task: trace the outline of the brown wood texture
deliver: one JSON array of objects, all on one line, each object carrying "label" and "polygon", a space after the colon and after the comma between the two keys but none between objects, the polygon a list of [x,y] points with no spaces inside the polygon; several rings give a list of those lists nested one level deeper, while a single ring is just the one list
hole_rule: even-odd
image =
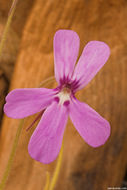
[{"label": "brown wood texture", "polygon": [[[60,174],[55,190],[104,190],[111,187],[121,186],[122,181],[124,176],[127,164],[127,124],[126,120],[127,108],[127,87],[126,83],[127,63],[127,24],[126,20],[127,16],[127,0],[116,1],[112,0],[97,0],[93,1],[83,0],[72,0],[68,1],[62,0],[46,0],[36,0],[24,29],[20,52],[17,61],[11,85],[11,89],[23,87],[37,87],[39,83],[48,77],[53,75],[53,37],[56,31],[61,28],[74,30],[79,34],[81,42],[80,53],[87,42],[91,40],[99,40],[104,41],[111,47],[111,54],[110,59],[88,86],[79,93],[77,95],[79,99],[86,102],[110,122],[112,130],[110,138],[104,146],[95,149],[88,146],[82,139],[69,121],[64,137],[64,155]],[[49,165],[44,165],[31,159],[27,151],[27,146],[31,135],[34,129],[26,133],[25,129],[34,117],[30,117],[26,121],[21,135],[12,170],[7,182],[5,189],[10,190],[14,189],[19,190],[42,190],[44,187],[46,170],[51,171],[52,174],[56,162]],[[5,168],[14,138],[19,121],[9,118],[5,116],[3,122],[0,139],[0,178],[1,178]]]},{"label": "brown wood texture", "polygon": [[[2,110],[5,96],[7,93],[10,81],[12,76],[14,65],[15,64],[19,48],[20,48],[20,43],[23,30],[25,23],[26,20],[29,14],[29,12],[32,7],[34,0],[27,0],[25,1],[19,0],[17,6],[14,16],[13,21],[11,25],[7,36],[6,43],[4,47],[3,52],[0,58],[0,120],[1,122],[2,114]],[[11,0],[8,1],[0,0],[0,42],[2,37],[2,36],[7,20],[9,10],[11,6],[12,2]]]}]

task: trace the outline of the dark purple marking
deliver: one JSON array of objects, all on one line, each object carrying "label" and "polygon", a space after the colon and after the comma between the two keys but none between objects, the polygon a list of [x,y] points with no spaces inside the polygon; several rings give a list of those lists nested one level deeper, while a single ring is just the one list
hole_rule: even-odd
[{"label": "dark purple marking", "polygon": [[76,92],[76,90],[79,86],[79,81],[78,80],[74,80],[72,81],[69,77],[65,77],[64,75],[64,77],[60,79],[60,84],[59,88],[60,90],[65,87],[70,89],[72,92],[72,93]]},{"label": "dark purple marking", "polygon": [[68,99],[67,101],[65,101],[63,105],[66,106],[67,106],[71,103],[70,102]]},{"label": "dark purple marking", "polygon": [[58,104],[60,99],[58,98],[60,97],[55,97],[54,100],[54,102],[55,100]]}]

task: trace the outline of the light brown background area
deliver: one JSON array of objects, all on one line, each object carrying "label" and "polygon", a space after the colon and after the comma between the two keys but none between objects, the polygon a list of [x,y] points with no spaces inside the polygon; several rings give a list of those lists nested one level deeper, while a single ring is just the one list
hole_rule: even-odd
[{"label": "light brown background area", "polygon": [[[74,128],[69,120],[64,139],[64,152],[63,161],[60,174],[56,188],[56,190],[104,190],[108,187],[120,187],[122,183],[125,174],[127,163],[127,124],[126,120],[127,110],[127,82],[126,78],[127,68],[127,24],[126,20],[127,16],[127,0],[122,0],[118,1],[112,0],[68,0],[54,0],[35,0],[32,4],[27,0],[24,5],[27,17],[22,14],[23,8],[18,5],[19,11],[16,11],[15,16],[18,14],[19,22],[12,23],[12,28],[18,37],[18,41],[15,44],[15,49],[17,52],[14,56],[14,60],[15,64],[13,76],[11,82],[10,89],[25,87],[36,87],[42,81],[54,73],[53,66],[53,37],[57,29],[71,29],[77,32],[81,40],[80,53],[87,42],[93,40],[100,40],[105,42],[111,47],[111,56],[106,64],[88,86],[77,95],[79,99],[86,102],[110,122],[112,131],[109,139],[105,145],[99,148],[93,149],[86,144]],[[45,183],[45,175],[47,170],[53,172],[56,162],[49,165],[44,165],[31,159],[27,151],[27,146],[31,135],[34,129],[27,133],[24,131],[35,116],[33,116],[26,121],[24,126],[14,161],[13,167],[6,185],[6,190],[10,190],[14,189],[19,190],[42,190]],[[5,168],[19,121],[4,116],[1,129],[0,140],[0,178],[1,178]],[[8,40],[15,40],[15,35],[9,35]],[[22,32],[18,31],[18,25],[20,21],[25,24],[20,24]],[[8,42],[5,46],[10,53],[11,51],[8,47]],[[11,60],[11,53],[10,56],[6,64]],[[2,65],[1,60],[0,65]]]}]

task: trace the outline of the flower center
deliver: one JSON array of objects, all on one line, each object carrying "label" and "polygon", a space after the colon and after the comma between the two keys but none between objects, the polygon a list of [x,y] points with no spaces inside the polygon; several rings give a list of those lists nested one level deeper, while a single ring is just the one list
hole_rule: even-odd
[{"label": "flower center", "polygon": [[59,100],[59,104],[61,104],[61,105],[65,103],[66,104],[65,102],[68,102],[70,99],[71,90],[69,88],[65,87],[58,93]]},{"label": "flower center", "polygon": [[67,87],[63,87],[56,96],[55,99],[59,104],[60,105],[65,105],[65,106],[69,105],[70,101],[71,90]]},{"label": "flower center", "polygon": [[72,81],[67,78],[63,78],[65,79],[61,79],[60,82],[60,86],[57,87],[57,91],[58,90],[56,95],[54,99],[59,105],[63,105],[68,106],[70,103],[71,97],[73,97],[75,93],[78,86],[79,82],[75,80]]}]

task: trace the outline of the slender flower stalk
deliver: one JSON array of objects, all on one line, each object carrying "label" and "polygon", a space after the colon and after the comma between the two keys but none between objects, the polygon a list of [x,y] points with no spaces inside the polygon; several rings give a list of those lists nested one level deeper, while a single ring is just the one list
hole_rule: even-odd
[{"label": "slender flower stalk", "polygon": [[16,135],[14,141],[11,152],[8,162],[7,166],[4,173],[2,180],[0,184],[0,190],[3,190],[6,184],[7,179],[9,175],[10,171],[12,167],[14,157],[16,150],[19,140],[20,135],[22,130],[23,122],[24,124],[24,119],[22,119],[19,124],[18,128],[17,129]]},{"label": "slender flower stalk", "polygon": [[50,83],[55,81],[55,77],[54,76],[50,76],[52,77],[49,77],[45,80],[40,83],[39,87],[45,86],[46,84],[46,86]]},{"label": "slender flower stalk", "polygon": [[48,171],[46,174],[46,184],[44,188],[44,190],[49,190],[50,180],[50,173]]},{"label": "slender flower stalk", "polygon": [[13,16],[14,12],[15,11],[18,0],[13,0],[13,2],[11,6],[10,10],[8,14],[8,16],[12,16],[11,15]]},{"label": "slender flower stalk", "polygon": [[[17,130],[17,131],[13,145],[11,153],[9,159],[7,166],[5,170],[5,172],[3,176],[2,180],[0,184],[0,190],[3,190],[5,186],[7,179],[9,175],[10,170],[12,166],[13,160],[15,154],[19,139],[21,132],[22,127],[24,119],[22,120],[21,121]],[[6,40],[7,36],[10,26],[16,7],[16,3],[17,5],[18,0],[14,0],[10,9],[8,16],[7,23],[6,23],[4,31],[1,39],[0,46],[0,57],[1,57],[3,50],[4,44]]]},{"label": "slender flower stalk", "polygon": [[44,190],[53,190],[56,184],[60,170],[62,162],[63,153],[64,143],[62,143],[61,149],[59,155],[56,166],[53,176],[51,181],[51,185],[50,182],[50,177],[49,172],[47,172],[46,177],[46,184]]},{"label": "slender flower stalk", "polygon": [[0,57],[1,57],[3,50],[4,44],[6,40],[7,36],[10,26],[14,13],[16,8],[16,3],[17,5],[18,0],[14,0],[10,9],[8,16],[7,22],[4,30],[0,44]]},{"label": "slender flower stalk", "polygon": [[59,154],[57,163],[55,171],[53,176],[52,179],[49,190],[53,190],[56,184],[60,170],[62,162],[63,152],[64,147],[64,143],[62,143],[61,149]]}]

